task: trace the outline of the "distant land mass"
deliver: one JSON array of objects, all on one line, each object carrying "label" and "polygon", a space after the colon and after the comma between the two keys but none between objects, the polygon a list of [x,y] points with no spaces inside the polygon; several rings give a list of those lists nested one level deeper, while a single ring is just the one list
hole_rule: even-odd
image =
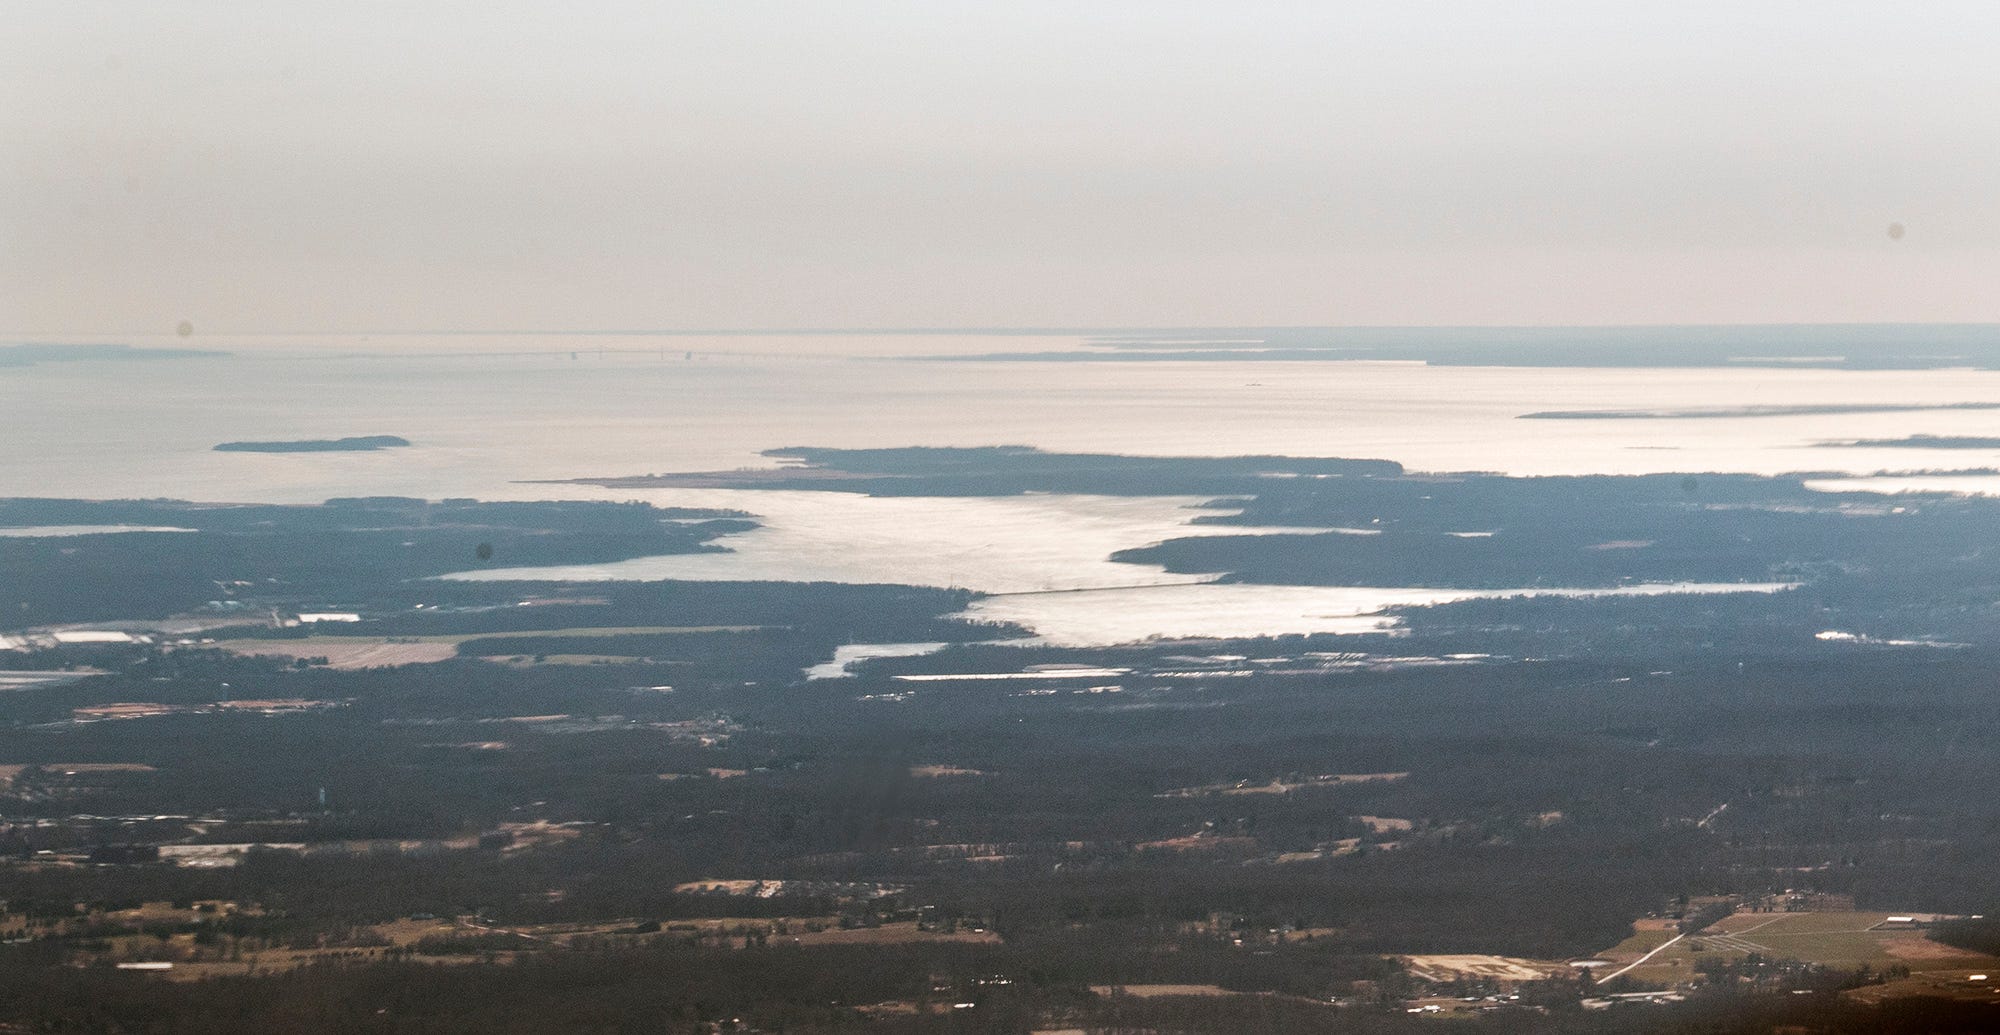
[{"label": "distant land mass", "polygon": [[1939,436],[1918,434],[1902,438],[1845,440],[1820,442],[1818,446],[1840,448],[1910,448],[1979,450],[2000,449],[2000,437],[1954,436]]},{"label": "distant land mass", "polygon": [[121,344],[54,344],[20,343],[16,344],[0,344],[0,367],[27,367],[50,362],[103,361],[141,361],[188,358],[212,358],[229,356],[228,352],[180,348],[136,348]]},{"label": "distant land mass", "polygon": [[1068,350],[932,356],[928,359],[956,361],[1181,362],[1320,361],[1417,362],[1435,366],[1817,368],[1857,370],[2000,369],[2000,324],[1843,324],[1839,325],[1740,325],[1553,327],[1243,327],[1120,329],[1041,329],[1044,333],[1073,335],[1086,339],[1080,347]]},{"label": "distant land mass", "polygon": [[212,447],[216,451],[274,453],[374,451],[388,448],[407,447],[412,444],[402,437],[390,435],[375,435],[325,439],[256,442],[252,441],[226,442]]},{"label": "distant land mass", "polygon": [[1386,460],[1263,456],[1220,457],[1156,457],[1053,453],[1022,446],[960,448],[922,447],[879,449],[783,448],[764,451],[784,465],[772,468],[569,479],[558,484],[586,484],[614,488],[721,488],[841,491],[886,496],[1001,496],[1031,492],[1112,495],[1149,495],[1254,493],[1274,479],[1302,479],[1397,477],[1405,472],[1400,464]]},{"label": "distant land mass", "polygon": [[1835,404],[1813,405],[1758,405],[1734,407],[1671,409],[1538,411],[1520,415],[1519,419],[1557,420],[1713,419],[1905,412],[1943,410],[1985,410],[2000,409],[2000,403],[1969,402],[1942,404]]}]

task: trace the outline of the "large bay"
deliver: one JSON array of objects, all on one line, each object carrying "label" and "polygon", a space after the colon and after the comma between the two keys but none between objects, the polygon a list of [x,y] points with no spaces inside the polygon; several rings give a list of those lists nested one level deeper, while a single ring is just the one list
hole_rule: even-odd
[{"label": "large bay", "polygon": [[[915,335],[675,336],[458,335],[132,339],[131,345],[215,348],[227,356],[39,363],[0,371],[0,495],[308,502],[339,496],[643,499],[663,504],[730,507],[756,513],[767,527],[731,541],[735,554],[638,560],[562,576],[916,582],[1004,593],[1187,583],[1189,578],[1107,560],[1112,551],[1191,533],[1194,499],[1038,496],[985,499],[873,499],[849,494],[598,488],[552,480],[770,465],[762,451],[785,446],[1029,445],[1054,450],[1173,455],[1264,455],[1382,457],[1421,471],[1494,471],[1520,475],[1729,471],[1750,473],[1825,472],[1828,488],[1883,471],[2000,467],[2000,451],[1819,447],[1826,440],[1994,434],[1995,411],[1934,409],[1688,419],[1520,420],[1527,412],[2000,402],[2000,372],[1964,370],[1884,371],[1778,368],[1534,368],[1311,361],[1003,362],[911,358],[1074,348],[1078,338]],[[1066,639],[1336,628],[1387,604],[1434,599],[1442,590],[1330,591],[1308,600],[1295,588],[1180,586],[1161,590],[1001,597],[981,607],[987,616],[1021,621]],[[220,441],[306,439],[401,434],[412,447],[361,453],[221,453]],[[1883,491],[1921,484],[1980,492],[2000,479],[1873,479],[1854,484]]]}]

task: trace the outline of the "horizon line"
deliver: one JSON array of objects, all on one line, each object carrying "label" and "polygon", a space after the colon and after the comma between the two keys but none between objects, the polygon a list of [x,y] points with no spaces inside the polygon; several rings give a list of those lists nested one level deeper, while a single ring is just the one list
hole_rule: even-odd
[{"label": "horizon line", "polygon": [[[1241,331],[1441,331],[1823,329],[1924,328],[1949,329],[2000,328],[2000,319],[1988,321],[1759,321],[1755,322],[1515,323],[1229,324],[1048,326],[770,327],[616,328],[574,329],[542,328],[454,329],[420,328],[343,330],[259,329],[192,332],[187,338],[257,335],[398,336],[431,335],[464,336],[545,335],[610,336],[745,336],[768,335],[823,336],[860,335],[987,335],[1012,336]],[[173,327],[155,330],[0,331],[15,339],[43,336],[70,337],[123,335],[177,336]]]}]

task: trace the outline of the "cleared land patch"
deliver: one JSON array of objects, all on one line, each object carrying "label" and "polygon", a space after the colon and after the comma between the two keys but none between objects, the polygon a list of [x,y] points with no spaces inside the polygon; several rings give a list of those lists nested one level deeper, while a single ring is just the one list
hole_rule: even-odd
[{"label": "cleared land patch", "polygon": [[[326,658],[329,668],[347,670],[440,662],[462,655],[480,656],[477,647],[480,641],[528,637],[607,638],[630,636],[754,632],[768,627],[752,626],[677,626],[572,628],[477,634],[380,637],[364,636],[319,635],[290,639],[245,639],[218,641],[211,646],[241,655],[304,659]],[[561,661],[549,660],[543,663],[583,664],[624,661],[633,655],[618,654],[560,655]]]},{"label": "cleared land patch", "polygon": [[456,656],[457,650],[454,644],[394,641],[341,637],[310,637],[303,639],[281,640],[242,640],[222,641],[213,645],[217,648],[241,655],[285,658],[294,660],[325,658],[329,667],[339,670],[349,670],[440,662]]},{"label": "cleared land patch", "polygon": [[1414,975],[1425,980],[1441,982],[1463,979],[1485,979],[1516,982],[1540,980],[1556,974],[1570,972],[1565,964],[1519,958],[1472,954],[1428,954],[1401,957]]},{"label": "cleared land patch", "polygon": [[[1682,980],[1694,972],[1694,961],[1703,958],[1741,959],[1754,953],[1771,959],[1790,959],[1849,971],[1865,965],[1876,970],[1900,964],[1916,972],[1977,971],[1987,968],[2000,972],[2000,960],[1962,951],[1930,941],[1923,930],[1907,928],[1878,929],[1892,913],[1831,911],[1788,913],[1737,913],[1685,938],[1629,973],[1635,980],[1666,983]],[[1671,930],[1642,931],[1601,955],[1627,963],[1672,937]]]}]

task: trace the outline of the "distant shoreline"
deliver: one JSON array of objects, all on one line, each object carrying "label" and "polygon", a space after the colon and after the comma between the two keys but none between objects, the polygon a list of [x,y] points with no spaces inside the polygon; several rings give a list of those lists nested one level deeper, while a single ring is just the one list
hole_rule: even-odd
[{"label": "distant shoreline", "polygon": [[283,453],[316,452],[348,452],[375,451],[390,448],[410,447],[411,443],[407,439],[391,435],[373,435],[340,438],[280,441],[241,441],[221,443],[213,447],[213,451],[232,452]]},{"label": "distant shoreline", "polygon": [[1629,410],[1584,410],[1540,411],[1523,414],[1517,419],[1540,420],[1630,420],[1653,419],[1717,419],[1935,411],[2000,409],[2000,403],[1986,402],[1941,404],[1835,404],[1813,405],[1763,405],[1711,408]]},{"label": "distant shoreline", "polygon": [[1864,439],[1818,442],[1816,446],[1838,448],[1910,448],[1935,449],[2000,450],[2000,438],[1992,437],[1920,435],[1889,439]]}]

